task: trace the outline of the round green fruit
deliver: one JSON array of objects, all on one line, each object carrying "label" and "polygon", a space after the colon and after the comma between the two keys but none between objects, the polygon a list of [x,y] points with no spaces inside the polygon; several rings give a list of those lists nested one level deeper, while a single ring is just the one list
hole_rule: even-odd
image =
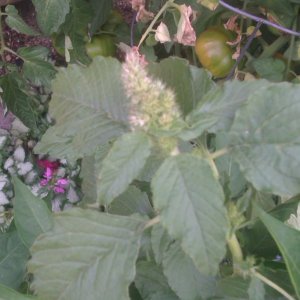
[{"label": "round green fruit", "polygon": [[106,57],[111,56],[115,56],[116,52],[116,47],[113,36],[108,34],[101,34],[99,35],[95,35],[90,42],[86,44],[86,50],[88,55],[92,58],[96,57],[97,56],[104,56]]},{"label": "round green fruit", "polygon": [[227,43],[228,41],[232,41],[233,37],[231,33],[222,28],[216,27],[211,27],[206,30],[200,34],[196,41],[195,50],[197,56],[202,66],[212,73],[213,76],[219,78],[224,77],[228,75],[235,62],[232,57],[234,53],[233,49]]}]

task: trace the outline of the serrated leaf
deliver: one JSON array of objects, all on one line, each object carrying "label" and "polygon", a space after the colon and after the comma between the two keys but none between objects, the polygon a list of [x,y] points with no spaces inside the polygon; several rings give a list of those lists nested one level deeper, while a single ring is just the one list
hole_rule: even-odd
[{"label": "serrated leaf", "polygon": [[35,153],[50,153],[53,157],[66,158],[75,160],[84,156],[92,155],[96,150],[99,145],[103,145],[127,131],[127,99],[124,93],[120,77],[121,69],[121,65],[116,59],[110,58],[97,57],[89,67],[81,67],[77,65],[72,65],[59,71],[55,79],[52,84],[53,93],[49,110],[52,117],[56,120],[56,124],[47,131],[35,148]]},{"label": "serrated leaf", "polygon": [[199,272],[190,257],[187,256],[182,250],[178,242],[174,242],[168,249],[164,254],[163,261],[163,271],[167,279],[170,286],[174,290],[181,300],[189,300],[206,299],[215,295],[216,281],[214,277],[205,275]]},{"label": "serrated leaf", "polygon": [[263,211],[263,210],[257,207],[256,208],[258,211],[260,218],[274,239],[283,257],[289,273],[291,281],[295,289],[297,296],[300,297],[300,254],[298,250],[300,246],[300,233],[299,231],[289,227]]},{"label": "serrated leaf", "polygon": [[110,215],[93,211],[78,209],[74,209],[58,214],[54,218],[54,227],[52,231],[41,236],[31,247],[32,257],[28,265],[29,272],[34,274],[32,287],[38,295],[45,299],[86,299],[88,294],[88,300],[98,300],[100,294],[102,299],[112,299],[129,300],[128,287],[135,277],[135,262],[137,258],[140,240],[144,223],[141,219],[130,217]]},{"label": "serrated leaf", "polygon": [[225,254],[226,235],[229,229],[226,210],[224,206],[224,195],[221,187],[214,175],[208,162],[200,157],[189,154],[182,154],[177,156],[168,158],[162,165],[154,177],[152,182],[153,198],[154,206],[160,213],[162,223],[167,229],[171,237],[179,239],[183,249],[193,260],[195,264],[200,271],[206,274],[216,274],[219,263]]},{"label": "serrated leaf", "polygon": [[[17,231],[5,233],[0,234],[0,283],[12,288],[18,288],[24,278],[26,271],[26,264],[28,260],[29,256],[29,251],[23,243],[19,237]],[[0,291],[0,299],[2,295]]]},{"label": "serrated leaf", "polygon": [[190,112],[196,105],[200,100],[204,94],[210,90],[214,85],[213,81],[207,72],[203,69],[196,68],[194,67],[190,67],[187,60],[182,59],[173,57],[162,60],[159,64],[155,63],[149,64],[149,70],[150,74],[160,79],[170,88],[175,92],[176,99],[184,115]]},{"label": "serrated leaf", "polygon": [[285,196],[292,196],[298,194],[300,191],[299,181],[300,183],[300,160],[299,156],[300,148],[300,134],[299,136],[300,124],[299,120],[300,112],[300,104],[299,100],[300,88],[298,85],[294,85],[287,83],[280,83],[258,91],[251,96],[246,104],[238,111],[230,133],[233,150],[233,158],[239,163],[240,168],[247,180],[251,182],[257,190],[269,193]]},{"label": "serrated leaf", "polygon": [[248,100],[249,96],[253,94],[253,92],[266,87],[271,84],[264,80],[257,80],[253,81],[234,81],[226,82],[223,87],[216,87],[204,95],[202,99],[191,113],[187,115],[186,120],[188,127],[182,134],[182,138],[186,140],[192,139],[198,137],[206,130],[215,133],[219,131],[224,131],[229,130],[232,124],[236,111]]},{"label": "serrated leaf", "polygon": [[138,290],[142,296],[144,300],[179,300],[179,299],[169,286],[167,281],[163,274],[162,270],[159,266],[152,262],[144,261],[137,263],[137,272],[135,280],[135,284]]},{"label": "serrated leaf", "polygon": [[49,35],[57,31],[60,26],[65,20],[65,18],[69,11],[70,7],[69,0],[59,0],[61,1],[53,0],[31,0],[34,6],[37,14],[37,21],[40,28],[44,34]]},{"label": "serrated leaf", "polygon": [[23,21],[23,20],[19,15],[17,9],[12,5],[7,5],[5,9],[7,16],[5,20],[6,24],[12,29],[20,33],[28,35],[35,36],[39,35],[39,33],[37,32]]},{"label": "serrated leaf", "polygon": [[131,215],[137,213],[143,215],[147,215],[150,217],[154,215],[154,212],[147,195],[145,192],[143,192],[134,186],[129,186],[127,190],[115,199],[108,208],[108,212],[112,214],[125,215]]},{"label": "serrated leaf", "polygon": [[33,296],[25,295],[18,292],[1,284],[0,285],[0,300],[22,300],[37,299]]},{"label": "serrated leaf", "polygon": [[91,3],[94,14],[91,24],[90,29],[90,35],[94,35],[97,30],[103,25],[108,17],[113,6],[113,1],[111,0],[91,0]]},{"label": "serrated leaf", "polygon": [[50,88],[50,83],[56,74],[56,70],[53,65],[45,60],[46,56],[47,58],[46,51],[43,49],[49,50],[43,47],[38,46],[36,47],[29,47],[19,48],[17,52],[24,59],[23,68],[23,73],[24,77],[28,80],[34,85],[39,86],[43,85]]},{"label": "serrated leaf", "polygon": [[20,78],[16,72],[13,72],[9,74],[4,76],[0,79],[0,84],[3,91],[2,98],[10,111],[14,114],[28,127],[33,130],[37,130],[37,114],[35,110],[35,99],[24,91],[19,81]]},{"label": "serrated leaf", "polygon": [[104,205],[108,205],[117,197],[126,190],[129,185],[138,175],[143,168],[150,153],[151,147],[151,143],[147,135],[141,132],[134,133],[125,134],[116,140],[112,148],[105,159],[103,161],[103,166],[98,178],[99,182],[99,187],[98,191],[99,195],[99,202]]},{"label": "serrated leaf", "polygon": [[13,181],[15,193],[14,204],[14,218],[17,229],[21,239],[28,248],[32,245],[33,241],[37,238],[37,236],[50,230],[53,225],[53,221],[51,213],[48,208],[45,202],[33,195],[26,185],[21,182],[17,177],[13,177]]}]

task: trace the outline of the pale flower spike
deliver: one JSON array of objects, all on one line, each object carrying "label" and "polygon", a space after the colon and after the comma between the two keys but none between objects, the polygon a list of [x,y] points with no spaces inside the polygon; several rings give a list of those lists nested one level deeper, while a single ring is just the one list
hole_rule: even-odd
[{"label": "pale flower spike", "polygon": [[297,209],[297,213],[296,215],[292,214],[291,214],[289,218],[285,223],[291,227],[297,230],[300,230],[300,204],[299,202]]}]

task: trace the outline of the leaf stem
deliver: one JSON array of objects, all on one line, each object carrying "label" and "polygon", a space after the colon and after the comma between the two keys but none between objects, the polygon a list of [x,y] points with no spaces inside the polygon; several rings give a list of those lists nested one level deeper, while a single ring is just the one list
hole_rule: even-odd
[{"label": "leaf stem", "polygon": [[0,50],[0,54],[4,63],[5,60],[4,57],[5,46],[5,43],[3,31],[2,24],[2,18],[3,14],[1,10],[0,11],[0,41],[1,45]]},{"label": "leaf stem", "polygon": [[140,47],[143,42],[146,38],[147,36],[152,30],[155,24],[159,18],[164,12],[167,8],[173,4],[174,0],[168,0],[162,7],[160,10],[154,18],[147,29],[142,36],[140,41],[138,45],[138,49]]},{"label": "leaf stem", "polygon": [[159,215],[151,219],[145,224],[144,229],[144,230],[157,224],[160,222],[160,217]]},{"label": "leaf stem", "polygon": [[214,160],[222,156],[227,154],[228,152],[229,154],[229,148],[223,148],[221,149],[216,151],[210,154],[211,158]]},{"label": "leaf stem", "polygon": [[271,44],[266,47],[265,47],[264,51],[260,54],[258,58],[265,58],[270,57],[276,52],[283,46],[288,42],[289,38],[288,36],[280,36]]},{"label": "leaf stem", "polygon": [[223,0],[219,0],[219,4],[224,7],[238,14],[242,15],[260,23],[268,25],[278,29],[279,30],[289,34],[294,35],[300,37],[300,32],[295,31],[287,28],[280,25],[267,20],[256,16],[245,11],[237,8],[230,5],[224,1]]},{"label": "leaf stem", "polygon": [[252,275],[259,279],[263,282],[271,287],[284,296],[286,299],[291,300],[296,300],[296,299],[279,286],[275,283],[266,277],[259,273],[253,268],[249,271],[253,274]]},{"label": "leaf stem", "polygon": [[230,238],[227,239],[227,243],[232,255],[234,263],[242,263],[243,261],[243,254],[239,243],[235,233],[233,233]]}]

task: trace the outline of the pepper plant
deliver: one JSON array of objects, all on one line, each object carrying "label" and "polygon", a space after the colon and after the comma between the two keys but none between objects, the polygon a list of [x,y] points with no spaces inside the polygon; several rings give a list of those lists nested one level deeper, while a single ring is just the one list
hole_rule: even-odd
[{"label": "pepper plant", "polygon": [[[33,195],[23,182],[15,177],[14,220],[8,231],[0,235],[0,292],[3,299],[184,299],[300,299],[300,210],[299,206],[300,180],[300,122],[300,87],[297,81],[297,67],[293,68],[296,40],[283,34],[269,43],[255,38],[244,61],[236,67],[245,75],[245,80],[215,80],[208,71],[193,62],[193,47],[177,45],[173,37],[165,46],[158,44],[155,53],[184,53],[183,57],[171,56],[151,62],[149,51],[152,31],[160,21],[166,22],[171,33],[173,21],[183,18],[183,5],[206,11],[209,17],[195,26],[200,31],[224,11],[221,6],[211,12],[208,8],[219,1],[180,1],[176,2],[168,0],[163,4],[152,1],[153,19],[142,30],[138,47],[127,47],[124,61],[109,57],[95,57],[86,67],[75,62],[59,69],[51,85],[52,94],[48,112],[56,122],[45,133],[34,148],[35,154],[45,154],[72,162],[80,161],[83,198],[77,206],[59,213],[51,213],[43,200]],[[267,8],[275,15],[284,8],[282,23],[289,22],[288,11],[295,17],[298,13],[296,1],[278,2],[256,1],[255,5]],[[273,54],[284,46],[288,56],[284,72],[275,68]],[[281,80],[293,73],[293,82]],[[298,23],[284,25],[284,29],[293,26],[294,33]],[[46,24],[45,31],[60,30]],[[141,45],[146,39],[148,44],[142,50]],[[170,20],[168,14],[180,17]],[[241,1],[246,9],[248,1]],[[178,30],[175,35],[177,41],[180,35]],[[252,71],[252,80],[246,79]],[[182,38],[183,45],[188,39]]]}]

